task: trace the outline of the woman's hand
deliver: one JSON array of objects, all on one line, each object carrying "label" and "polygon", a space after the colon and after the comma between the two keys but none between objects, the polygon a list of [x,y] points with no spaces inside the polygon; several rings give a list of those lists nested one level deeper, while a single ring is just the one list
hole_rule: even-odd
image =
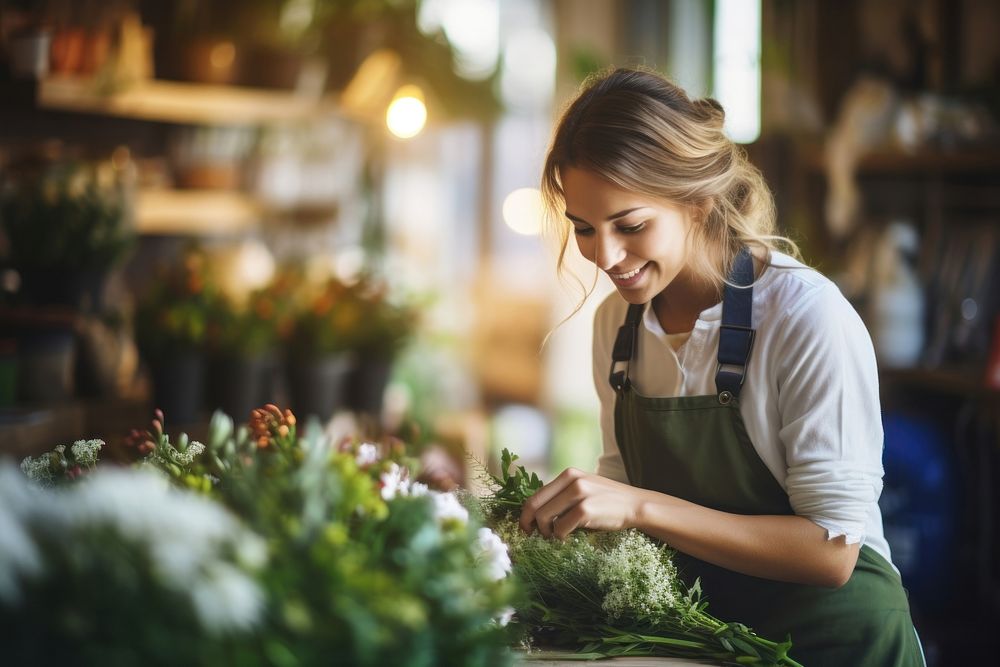
[{"label": "woman's hand", "polygon": [[634,527],[643,491],[635,487],[572,468],[568,468],[552,481],[541,488],[524,503],[519,524],[522,530],[529,534],[535,527],[546,539],[553,536],[563,540],[577,528],[613,531]]}]

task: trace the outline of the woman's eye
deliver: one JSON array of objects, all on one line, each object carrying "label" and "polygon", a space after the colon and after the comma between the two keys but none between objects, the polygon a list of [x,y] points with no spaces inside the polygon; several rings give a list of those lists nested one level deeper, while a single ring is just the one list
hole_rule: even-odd
[{"label": "woman's eye", "polygon": [[592,227],[580,227],[574,226],[574,233],[579,236],[591,235],[594,231]]},{"label": "woman's eye", "polygon": [[619,231],[627,234],[636,233],[642,230],[645,225],[644,222],[636,225],[625,227],[619,227]]}]

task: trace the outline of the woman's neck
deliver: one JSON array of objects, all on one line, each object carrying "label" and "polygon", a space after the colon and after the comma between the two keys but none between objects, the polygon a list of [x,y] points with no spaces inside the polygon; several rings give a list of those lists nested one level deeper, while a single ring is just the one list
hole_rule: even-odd
[{"label": "woman's neck", "polygon": [[653,298],[652,307],[664,331],[669,334],[691,331],[701,312],[719,302],[720,298],[719,290],[709,282],[691,274],[686,268],[661,292]]}]

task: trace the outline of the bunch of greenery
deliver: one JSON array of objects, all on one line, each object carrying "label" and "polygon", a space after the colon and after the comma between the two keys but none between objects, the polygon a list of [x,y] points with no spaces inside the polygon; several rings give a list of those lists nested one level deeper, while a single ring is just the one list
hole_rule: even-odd
[{"label": "bunch of greenery", "polygon": [[124,196],[121,186],[115,183],[108,164],[74,162],[27,162],[11,166],[0,188],[0,227],[7,241],[10,265],[19,270],[51,270],[59,271],[108,270],[122,260],[134,241],[134,233],[127,223]]},{"label": "bunch of greenery", "polygon": [[[400,442],[330,441],[318,424],[309,424],[303,436],[292,412],[270,405],[255,411],[248,425],[238,427],[226,416],[216,413],[204,444],[167,436],[162,414],[157,413],[149,429],[133,431],[129,439],[140,471],[171,482],[175,493],[203,498],[216,510],[239,518],[239,525],[267,546],[267,563],[230,564],[252,574],[261,599],[258,611],[249,588],[239,587],[242,599],[223,598],[218,605],[248,610],[241,626],[229,622],[223,634],[199,620],[197,609],[173,588],[150,580],[153,562],[110,546],[106,553],[84,552],[98,580],[76,581],[81,572],[33,572],[36,580],[47,584],[48,604],[84,620],[74,635],[61,623],[46,624],[46,642],[26,647],[23,598],[0,599],[6,654],[31,655],[43,663],[70,644],[100,637],[96,645],[108,656],[128,655],[133,663],[149,658],[160,664],[323,665],[501,665],[511,662],[509,629],[499,623],[515,591],[508,576],[510,562],[502,542],[491,531],[478,525],[453,494],[438,493],[412,480],[412,463]],[[164,551],[186,564],[187,535],[152,521],[147,530],[160,536]],[[126,627],[135,634],[119,634],[98,612],[113,604],[112,620],[128,611],[135,617]],[[69,660],[74,664],[110,664],[87,651]],[[197,602],[206,584],[191,580],[185,595]],[[20,581],[23,573],[8,574],[0,566],[0,594],[5,580]],[[172,644],[160,641],[161,632],[183,631]],[[104,585],[111,589],[98,595],[89,589]],[[177,618],[188,618],[189,626],[178,629]],[[131,589],[118,584],[129,573]]]},{"label": "bunch of greenery", "polygon": [[210,279],[204,254],[197,250],[189,250],[177,265],[161,270],[157,279],[150,289],[137,303],[135,322],[137,342],[145,354],[154,357],[163,357],[179,352],[203,349],[212,315],[222,310],[222,299],[218,290]]},{"label": "bunch of greenery", "polygon": [[689,589],[678,576],[672,550],[636,530],[612,532],[577,531],[562,541],[522,533],[517,522],[522,504],[543,485],[535,474],[529,474],[522,465],[511,468],[518,457],[504,449],[500,477],[490,476],[494,490],[482,500],[487,521],[510,548],[514,574],[527,589],[527,600],[516,608],[515,622],[526,631],[529,643],[552,648],[575,650],[577,659],[625,656],[665,656],[709,660],[714,663],[752,665],[799,665],[788,655],[792,641],[775,642],[762,638],[742,623],[721,621],[708,614],[698,581]]}]

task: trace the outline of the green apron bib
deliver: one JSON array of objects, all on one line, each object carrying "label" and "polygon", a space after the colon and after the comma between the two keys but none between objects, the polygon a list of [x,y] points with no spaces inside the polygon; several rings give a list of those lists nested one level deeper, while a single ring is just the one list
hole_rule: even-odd
[{"label": "green apron bib", "polygon": [[[739,394],[753,341],[750,317],[752,286],[737,290],[727,285],[723,302],[723,322],[720,337],[718,395],[655,398],[639,395],[628,380],[628,363],[634,356],[643,306],[631,306],[615,346],[611,381],[617,392],[614,429],[631,485],[668,494],[717,510],[746,515],[785,515],[793,513],[786,493],[760,459],[748,435],[739,408]],[[743,622],[765,638],[782,641],[790,633],[793,645],[790,655],[806,667],[881,667],[925,665],[912,622],[907,598],[898,574],[881,555],[862,545],[855,570],[846,585],[836,589],[775,581],[737,573],[679,553],[676,562],[688,586],[700,577],[710,613],[722,620]],[[744,250],[730,279],[737,285],[750,285],[753,280],[752,261]],[[625,370],[616,372],[617,364],[624,362]]]}]

